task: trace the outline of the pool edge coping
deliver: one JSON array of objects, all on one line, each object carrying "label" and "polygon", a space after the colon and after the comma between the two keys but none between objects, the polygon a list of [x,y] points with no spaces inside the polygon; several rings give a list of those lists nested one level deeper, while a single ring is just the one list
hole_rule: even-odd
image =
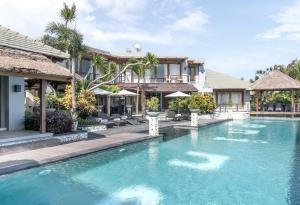
[{"label": "pool edge coping", "polygon": [[[0,166],[0,176],[7,175],[21,171],[29,169],[43,166],[48,164],[57,163],[61,161],[65,161],[73,158],[80,157],[98,152],[123,146],[140,142],[157,138],[162,137],[162,135],[154,136],[143,135],[143,133],[126,133],[129,134],[140,134],[144,136],[117,142],[113,142],[109,144],[95,147],[93,148],[87,148],[75,151],[57,156],[50,156],[45,159],[39,161],[31,159],[27,159],[26,161],[13,164],[5,166]],[[211,125],[227,122],[233,119],[225,119],[223,120],[217,120],[209,122],[201,123],[196,127],[189,126],[185,126],[171,125],[162,128],[171,127],[178,129],[197,129]],[[24,151],[27,152],[32,151],[38,154],[44,155],[41,153],[37,153],[41,150],[46,148],[42,148],[40,149]],[[15,154],[22,154],[22,152],[18,153],[12,153]],[[59,145],[53,147],[63,146],[65,145]],[[1,162],[0,165],[4,163],[6,162]],[[115,134],[118,135],[120,135],[121,138],[121,134]],[[69,144],[75,144],[75,142]],[[77,141],[80,142],[85,142],[83,141]],[[47,149],[51,147],[46,147]],[[92,141],[94,140],[89,140]],[[8,155],[13,155],[9,154]]]}]

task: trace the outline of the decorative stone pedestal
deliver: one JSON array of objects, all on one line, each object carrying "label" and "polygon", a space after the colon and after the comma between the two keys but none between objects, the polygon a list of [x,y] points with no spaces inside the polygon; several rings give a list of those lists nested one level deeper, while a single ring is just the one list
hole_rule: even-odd
[{"label": "decorative stone pedestal", "polygon": [[191,126],[196,127],[198,126],[198,112],[201,110],[197,109],[190,109],[191,115]]},{"label": "decorative stone pedestal", "polygon": [[157,112],[148,112],[149,118],[149,136],[158,136],[159,134],[159,130],[158,117],[159,113]]}]

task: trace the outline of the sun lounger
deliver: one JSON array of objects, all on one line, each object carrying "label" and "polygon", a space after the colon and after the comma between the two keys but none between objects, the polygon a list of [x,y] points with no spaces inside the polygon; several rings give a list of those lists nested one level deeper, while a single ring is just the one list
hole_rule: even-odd
[{"label": "sun lounger", "polygon": [[110,121],[101,121],[100,124],[105,125],[106,125],[107,128],[111,128],[115,126],[116,126],[118,125],[114,122]]},{"label": "sun lounger", "polygon": [[141,123],[136,119],[128,119],[126,120],[128,124],[135,125],[140,125]]},{"label": "sun lounger", "polygon": [[126,122],[128,121],[119,119],[114,119],[113,122],[118,126],[124,126],[128,123]]},{"label": "sun lounger", "polygon": [[269,112],[273,112],[274,111],[274,107],[273,104],[269,104],[268,107],[267,111]]},{"label": "sun lounger", "polygon": [[275,111],[277,112],[281,112],[282,110],[282,104],[280,103],[276,103]]}]

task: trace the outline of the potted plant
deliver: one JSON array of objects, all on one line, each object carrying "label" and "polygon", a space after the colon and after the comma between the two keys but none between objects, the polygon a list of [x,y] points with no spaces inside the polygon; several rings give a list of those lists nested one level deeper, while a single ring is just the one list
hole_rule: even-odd
[{"label": "potted plant", "polygon": [[159,99],[156,97],[151,97],[148,101],[147,99],[146,105],[147,103],[147,107],[149,111],[146,113],[151,117],[157,117],[159,114]]},{"label": "potted plant", "polygon": [[200,111],[200,101],[199,96],[201,95],[194,94],[196,95],[192,95],[189,99],[188,107],[191,113],[199,113]]}]

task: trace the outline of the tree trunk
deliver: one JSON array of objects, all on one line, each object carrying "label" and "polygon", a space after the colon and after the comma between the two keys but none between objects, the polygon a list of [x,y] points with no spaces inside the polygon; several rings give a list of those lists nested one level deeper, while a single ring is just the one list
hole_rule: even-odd
[{"label": "tree trunk", "polygon": [[76,100],[75,85],[75,59],[73,56],[72,61],[72,68],[71,66],[72,74],[72,79],[71,83],[72,91],[72,111],[75,111],[76,107]]},{"label": "tree trunk", "polygon": [[138,75],[138,84],[137,89],[136,104],[136,115],[138,115],[139,109],[139,88],[140,84],[139,86],[140,82],[140,78]]}]

